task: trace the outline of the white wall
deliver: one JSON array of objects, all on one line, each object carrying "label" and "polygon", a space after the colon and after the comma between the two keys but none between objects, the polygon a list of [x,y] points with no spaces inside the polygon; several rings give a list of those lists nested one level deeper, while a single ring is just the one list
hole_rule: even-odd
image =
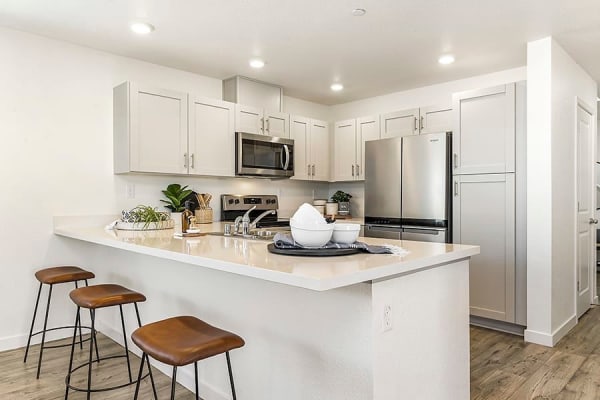
[{"label": "white wall", "polygon": [[545,38],[528,44],[528,141],[527,145],[528,201],[528,226],[536,228],[528,230],[528,328],[525,334],[526,340],[552,346],[561,339],[576,322],[575,271],[576,202],[575,191],[576,97],[595,108],[597,88],[595,81],[551,38]]},{"label": "white wall", "polygon": [[[0,131],[2,142],[0,149],[0,180],[3,190],[0,207],[4,211],[3,228],[0,232],[1,254],[0,263],[4,278],[0,282],[0,312],[4,323],[0,324],[0,350],[24,345],[37,288],[33,274],[35,270],[49,265],[69,263],[76,258],[69,250],[57,247],[52,238],[52,216],[59,215],[114,214],[141,203],[159,206],[160,190],[173,181],[188,184],[198,191],[209,192],[217,197],[222,193],[272,193],[281,195],[282,215],[290,215],[298,205],[313,198],[327,196],[328,184],[252,179],[233,179],[138,176],[114,176],[112,170],[112,88],[127,79],[155,86],[190,92],[220,99],[222,89],[220,80],[147,63],[8,29],[0,29],[0,89]],[[55,288],[50,324],[72,322],[72,309],[67,299],[68,287]],[[328,107],[286,97],[286,112],[302,114],[313,111],[319,119],[327,116]],[[126,184],[135,184],[135,199],[126,198]],[[215,216],[219,216],[219,208],[214,200]]]}]

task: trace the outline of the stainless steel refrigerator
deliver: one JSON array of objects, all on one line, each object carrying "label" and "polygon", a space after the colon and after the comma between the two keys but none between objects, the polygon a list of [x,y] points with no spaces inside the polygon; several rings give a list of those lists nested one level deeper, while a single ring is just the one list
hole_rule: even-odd
[{"label": "stainless steel refrigerator", "polygon": [[451,133],[443,133],[420,135],[367,141],[365,147],[365,236],[370,237],[450,243],[452,239],[451,219],[452,209],[450,156],[451,152]]}]

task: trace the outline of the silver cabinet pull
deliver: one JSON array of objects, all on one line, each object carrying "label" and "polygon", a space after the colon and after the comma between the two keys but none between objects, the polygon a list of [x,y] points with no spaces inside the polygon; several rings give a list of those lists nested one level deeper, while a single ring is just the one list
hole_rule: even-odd
[{"label": "silver cabinet pull", "polygon": [[265,129],[266,132],[270,133],[270,119],[268,118],[266,118],[265,121],[266,128]]},{"label": "silver cabinet pull", "polygon": [[417,117],[414,117],[414,130],[417,131],[418,131],[418,121]]},{"label": "silver cabinet pull", "polygon": [[424,128],[424,116],[421,116],[420,119],[420,130],[423,130]]},{"label": "silver cabinet pull", "polygon": [[309,177],[311,174],[311,167],[309,163],[307,166],[307,173]]},{"label": "silver cabinet pull", "polygon": [[312,167],[312,175],[314,178],[315,174],[315,164],[313,164]]},{"label": "silver cabinet pull", "polygon": [[264,118],[261,118],[260,120],[260,124],[259,129],[261,133],[264,133]]},{"label": "silver cabinet pull", "polygon": [[194,155],[194,153],[192,153],[191,156],[191,167],[192,169],[195,168]]},{"label": "silver cabinet pull", "polygon": [[356,176],[360,176],[360,167],[357,163],[356,166]]},{"label": "silver cabinet pull", "polygon": [[453,160],[454,168],[455,170],[458,166],[458,157],[457,153],[453,153]]},{"label": "silver cabinet pull", "polygon": [[352,175],[354,178],[355,174],[355,166],[356,165],[352,164]]},{"label": "silver cabinet pull", "polygon": [[592,218],[589,219],[589,224],[596,224],[598,223],[598,219]]},{"label": "silver cabinet pull", "polygon": [[188,169],[188,153],[184,153],[184,168]]},{"label": "silver cabinet pull", "polygon": [[458,196],[458,181],[455,181],[454,184],[454,195],[457,196]]}]

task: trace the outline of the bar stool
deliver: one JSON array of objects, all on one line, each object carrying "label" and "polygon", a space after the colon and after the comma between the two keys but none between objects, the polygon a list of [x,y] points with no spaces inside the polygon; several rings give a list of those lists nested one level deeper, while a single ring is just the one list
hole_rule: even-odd
[{"label": "bar stool", "polygon": [[175,399],[175,391],[177,367],[194,363],[196,400],[199,398],[198,383],[198,361],[220,354],[225,353],[226,357],[233,399],[236,400],[236,396],[230,358],[229,351],[244,346],[245,342],[242,338],[232,333],[212,326],[192,316],[181,316],[167,319],[146,325],[135,330],[132,335],[132,340],[143,351],[134,398],[137,400],[145,360],[149,363],[148,355],[157,360],[173,367],[173,372],[171,386],[171,400]]},{"label": "bar stool", "polygon": [[[73,328],[77,329],[77,326],[64,326],[48,329],[47,325],[53,286],[58,284],[74,282],[76,289],[79,281],[84,281],[86,286],[88,286],[88,279],[96,278],[92,272],[87,271],[75,266],[60,266],[42,269],[36,272],[35,277],[39,282],[39,286],[32,321],[23,362],[26,363],[31,342],[32,337],[37,335],[42,334],[37,370],[36,379],[39,379],[43,353],[44,349],[70,346],[70,344],[45,346],[46,332],[63,329]],[[33,331],[43,284],[49,285],[46,309],[43,330],[33,333]],[[81,326],[79,326],[79,343],[82,348],[82,341]],[[83,327],[89,329],[89,327]]]},{"label": "bar stool", "polygon": [[[69,389],[86,392],[89,400],[92,392],[103,392],[128,386],[136,382],[132,380],[131,370],[123,312],[123,305],[133,303],[135,309],[138,325],[141,326],[141,322],[137,303],[146,301],[146,297],[142,294],[131,290],[119,285],[113,284],[101,284],[76,289],[70,292],[70,297],[77,306],[77,311],[75,325],[76,327],[80,321],[80,308],[90,309],[91,329],[95,331],[95,314],[97,309],[115,306],[119,306],[125,349],[125,355],[116,355],[100,358],[96,353],[96,361],[126,357],[129,378],[129,382],[120,385],[95,389],[91,389],[91,374],[93,361],[93,343],[97,342],[95,335],[92,336],[92,343],[90,343],[89,357],[89,361],[73,368],[73,361],[75,342],[77,333],[74,329],[68,372],[65,381],[66,387],[65,400],[68,400]],[[88,366],[87,389],[72,386],[70,383],[72,373],[86,365]],[[144,378],[149,375],[151,380],[155,398],[157,398],[151,369],[149,367],[149,372]]]}]

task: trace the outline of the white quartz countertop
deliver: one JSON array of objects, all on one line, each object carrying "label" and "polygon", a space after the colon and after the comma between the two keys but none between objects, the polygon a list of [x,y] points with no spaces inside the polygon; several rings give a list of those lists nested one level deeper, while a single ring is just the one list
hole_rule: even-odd
[{"label": "white quartz countertop", "polygon": [[[160,231],[124,231],[103,229],[111,218],[103,217],[55,217],[54,231],[56,235],[166,259],[293,286],[320,291],[328,290],[353,285],[359,283],[385,279],[413,273],[475,255],[479,253],[479,246],[390,240],[386,239],[362,238],[358,240],[374,245],[391,244],[403,247],[410,253],[403,256],[387,254],[373,254],[363,253],[345,256],[327,257],[307,257],[276,255],[269,252],[266,247],[270,242],[233,237],[207,236],[188,238],[175,238],[172,229]],[[218,223],[202,225],[202,231],[220,231],[222,225]]]}]

